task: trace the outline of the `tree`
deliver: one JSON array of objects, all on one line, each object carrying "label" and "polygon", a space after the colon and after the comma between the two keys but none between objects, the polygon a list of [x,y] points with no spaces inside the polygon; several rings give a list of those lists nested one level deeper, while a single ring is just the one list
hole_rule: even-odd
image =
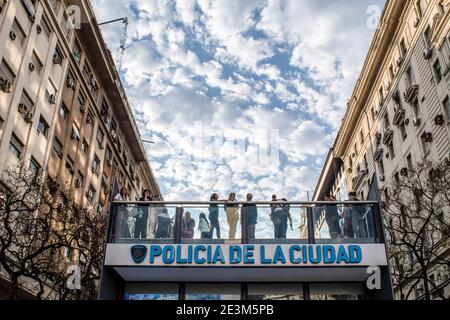
[{"label": "tree", "polygon": [[[46,176],[45,172],[33,172],[22,166],[5,171],[1,177],[0,226],[0,271],[6,274],[10,284],[10,299],[18,299],[24,290],[29,292],[38,299],[95,299],[102,265],[106,225],[106,217],[99,213],[95,207],[82,208],[75,205],[57,182],[49,178],[39,179]],[[72,290],[67,284],[68,280],[73,278],[73,274],[67,272],[69,265],[79,264],[81,271],[80,290]]]},{"label": "tree", "polygon": [[[401,299],[409,299],[414,290],[419,283],[423,283],[424,299],[431,300],[431,291],[437,288],[436,283],[430,275],[430,270],[441,267],[450,268],[449,253],[449,245],[450,223],[449,215],[450,203],[450,165],[448,161],[437,164],[427,161],[418,164],[414,170],[403,169],[400,173],[388,187],[380,191],[382,200],[381,204],[384,211],[384,218],[385,230],[387,234],[388,252],[391,261],[394,286],[401,294]],[[441,298],[449,298],[437,291]]]}]

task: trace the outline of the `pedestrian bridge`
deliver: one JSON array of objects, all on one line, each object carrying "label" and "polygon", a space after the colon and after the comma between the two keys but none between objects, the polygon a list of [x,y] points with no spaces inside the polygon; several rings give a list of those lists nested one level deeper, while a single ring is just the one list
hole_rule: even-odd
[{"label": "pedestrian bridge", "polygon": [[[333,299],[392,299],[392,293],[388,270],[381,213],[378,202],[295,202],[291,201],[263,202],[185,202],[114,202],[111,208],[104,266],[99,299],[225,299],[270,299],[276,297],[308,299],[320,298]],[[379,269],[380,289],[368,290],[365,280]]]}]

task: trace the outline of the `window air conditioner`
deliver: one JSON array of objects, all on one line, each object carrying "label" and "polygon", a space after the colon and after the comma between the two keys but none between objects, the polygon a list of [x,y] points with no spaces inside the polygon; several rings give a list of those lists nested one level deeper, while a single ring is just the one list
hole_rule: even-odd
[{"label": "window air conditioner", "polygon": [[34,113],[29,111],[29,112],[26,113],[24,117],[24,118],[27,123],[31,123],[33,122],[34,114]]},{"label": "window air conditioner", "polygon": [[20,103],[18,107],[18,109],[19,113],[24,114],[26,114],[29,110],[28,106],[26,104],[22,103]]}]

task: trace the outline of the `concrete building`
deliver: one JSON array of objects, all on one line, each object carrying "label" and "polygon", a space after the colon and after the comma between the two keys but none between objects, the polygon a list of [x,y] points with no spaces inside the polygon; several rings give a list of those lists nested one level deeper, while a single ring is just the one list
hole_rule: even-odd
[{"label": "concrete building", "polygon": [[159,188],[152,173],[139,132],[112,57],[103,39],[90,2],[85,0],[56,1],[12,0],[0,0],[0,7],[0,140],[0,171],[23,163],[33,169],[46,168],[46,174],[56,182],[61,184],[67,195],[79,205],[98,203],[101,212],[107,213],[114,185],[128,188],[131,200],[138,200],[143,189],[149,189],[162,200]]},{"label": "concrete building", "polygon": [[[415,166],[415,164],[425,159],[440,162],[450,157],[450,1],[446,0],[395,1],[391,0],[387,3],[352,95],[338,135],[327,159],[315,191],[314,200],[322,199],[326,192],[334,193],[339,198],[345,201],[349,190],[356,191],[360,199],[373,199],[374,193]],[[450,296],[449,268],[443,267],[433,271],[435,279],[439,279],[439,290]],[[420,299],[424,293],[419,284],[415,292],[415,298]]]}]

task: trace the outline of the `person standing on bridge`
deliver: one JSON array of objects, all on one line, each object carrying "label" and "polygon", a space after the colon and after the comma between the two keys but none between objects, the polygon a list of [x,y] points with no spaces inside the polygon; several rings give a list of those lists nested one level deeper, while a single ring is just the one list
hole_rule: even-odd
[{"label": "person standing on bridge", "polygon": [[227,221],[229,225],[229,239],[235,239],[237,226],[239,219],[239,205],[235,204],[231,204],[229,203],[236,202],[236,195],[233,191],[229,196],[227,203],[224,207],[227,215]]},{"label": "person standing on bridge", "polygon": [[[339,237],[341,233],[341,229],[339,223],[340,218],[339,216],[338,209],[336,205],[327,205],[324,207],[325,211],[325,220],[327,224],[329,231],[330,237],[334,239]],[[335,202],[336,198],[328,192],[325,196],[324,200],[328,202]]]},{"label": "person standing on bridge", "polygon": [[[149,203],[141,205],[140,205],[138,214],[135,218],[135,223],[134,238],[137,239],[146,239],[147,237],[148,219],[149,215],[150,205]],[[141,202],[149,202],[153,201],[153,197],[151,195],[150,190],[146,189],[143,193],[142,197],[140,199]]]},{"label": "person standing on bridge", "polygon": [[[116,238],[121,239],[127,239],[131,238],[131,235],[128,222],[129,208],[127,204],[117,206],[115,225],[115,232]],[[114,197],[114,201],[129,201],[129,197],[127,188],[123,187],[118,194]]]},{"label": "person standing on bridge", "polygon": [[[219,208],[218,204],[210,204],[209,207],[209,212],[210,228],[211,226],[210,232],[211,238],[212,238],[214,234],[214,230],[216,230],[216,235],[218,240],[219,239],[221,238],[220,230],[219,215]],[[210,200],[212,202],[219,201],[219,194],[215,193],[211,195]]]},{"label": "person standing on bridge", "polygon": [[[242,207],[243,210],[246,210],[247,218],[247,225],[248,235],[249,239],[255,239],[255,235],[257,220],[258,214],[257,210],[257,206],[255,204],[247,203],[249,204],[244,204]],[[247,198],[247,202],[251,202],[254,196],[250,193],[248,193],[246,197]]]}]

